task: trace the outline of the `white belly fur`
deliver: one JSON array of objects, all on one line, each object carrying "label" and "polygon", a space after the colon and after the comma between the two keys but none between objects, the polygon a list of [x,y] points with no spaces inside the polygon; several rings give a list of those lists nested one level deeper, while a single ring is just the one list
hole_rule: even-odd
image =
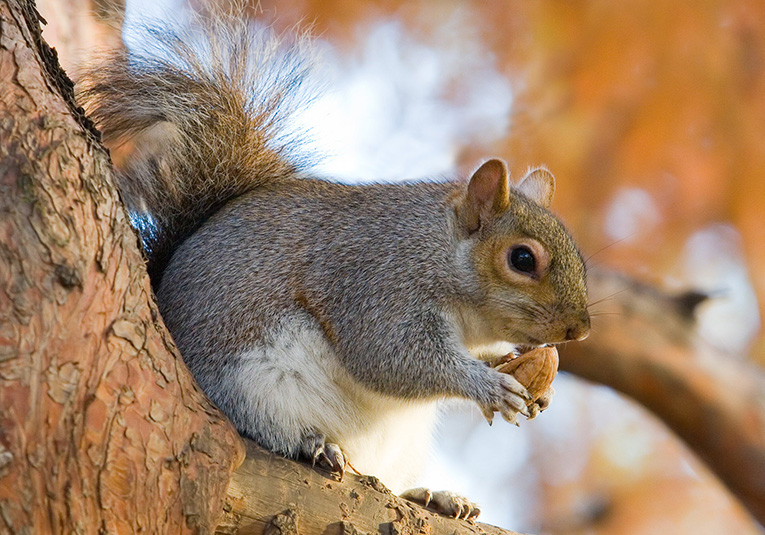
[{"label": "white belly fur", "polygon": [[436,418],[436,401],[405,401],[376,393],[359,384],[344,370],[321,331],[311,317],[295,317],[284,323],[271,344],[258,345],[240,355],[244,363],[231,377],[237,396],[248,404],[247,413],[255,419],[251,424],[257,428],[258,415],[269,415],[276,425],[281,426],[290,440],[297,440],[307,431],[313,430],[323,433],[328,441],[339,444],[353,467],[362,473],[376,476],[396,493],[408,489],[420,474],[430,451],[431,434]]}]

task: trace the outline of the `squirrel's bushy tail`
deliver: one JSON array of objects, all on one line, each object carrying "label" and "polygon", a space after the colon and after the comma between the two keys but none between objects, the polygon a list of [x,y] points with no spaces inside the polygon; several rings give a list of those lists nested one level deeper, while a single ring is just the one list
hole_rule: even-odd
[{"label": "squirrel's bushy tail", "polygon": [[298,38],[289,46],[267,30],[254,28],[244,19],[231,15],[196,20],[188,29],[150,27],[143,29],[151,45],[140,51],[117,50],[81,74],[77,92],[79,100],[102,133],[107,147],[129,147],[129,156],[115,167],[120,194],[135,220],[152,223],[138,226],[148,255],[148,269],[155,286],[175,247],[230,199],[263,184],[296,173],[300,161],[295,150],[296,140],[285,131],[284,121],[302,103],[300,86],[305,80],[310,63],[304,38]]}]

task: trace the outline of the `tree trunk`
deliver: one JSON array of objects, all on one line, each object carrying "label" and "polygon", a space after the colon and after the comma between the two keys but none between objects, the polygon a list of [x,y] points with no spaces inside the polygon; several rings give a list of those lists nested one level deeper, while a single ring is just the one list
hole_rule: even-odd
[{"label": "tree trunk", "polygon": [[64,533],[186,533],[211,531],[218,520],[230,474],[243,457],[243,446],[233,428],[196,387],[158,316],[135,236],[113,186],[108,157],[97,141],[97,134],[73,103],[71,84],[40,37],[38,15],[31,4],[0,0],[0,269],[0,527],[6,532],[21,534]]}]

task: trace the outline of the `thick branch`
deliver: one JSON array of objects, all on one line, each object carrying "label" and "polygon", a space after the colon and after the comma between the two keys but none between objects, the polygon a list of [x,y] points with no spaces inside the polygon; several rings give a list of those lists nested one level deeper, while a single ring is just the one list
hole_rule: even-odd
[{"label": "thick branch", "polygon": [[254,535],[273,534],[273,526],[287,520],[283,514],[287,510],[296,515],[299,535],[331,535],[374,534],[387,535],[410,534],[449,535],[457,534],[510,535],[514,533],[489,525],[458,520],[436,514],[394,495],[375,478],[347,473],[340,483],[327,474],[302,463],[289,460],[269,453],[248,440],[246,461],[234,472],[228,492],[224,517],[216,533],[221,534]]},{"label": "thick branch", "polygon": [[561,367],[586,379],[610,386],[628,395],[655,413],[699,455],[760,522],[765,524],[765,372],[753,364],[709,347],[696,337],[693,312],[700,299],[696,293],[670,296],[619,275],[594,273],[592,283],[594,294],[611,296],[603,308],[609,314],[598,318],[592,335],[585,343],[568,345],[561,353]]}]

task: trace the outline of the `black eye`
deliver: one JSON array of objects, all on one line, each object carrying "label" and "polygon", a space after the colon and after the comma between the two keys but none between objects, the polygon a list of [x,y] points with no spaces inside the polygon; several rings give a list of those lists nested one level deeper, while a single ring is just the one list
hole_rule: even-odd
[{"label": "black eye", "polygon": [[508,256],[511,267],[520,272],[532,274],[536,271],[536,260],[530,249],[524,246],[518,246],[520,247],[515,247],[510,251]]}]

